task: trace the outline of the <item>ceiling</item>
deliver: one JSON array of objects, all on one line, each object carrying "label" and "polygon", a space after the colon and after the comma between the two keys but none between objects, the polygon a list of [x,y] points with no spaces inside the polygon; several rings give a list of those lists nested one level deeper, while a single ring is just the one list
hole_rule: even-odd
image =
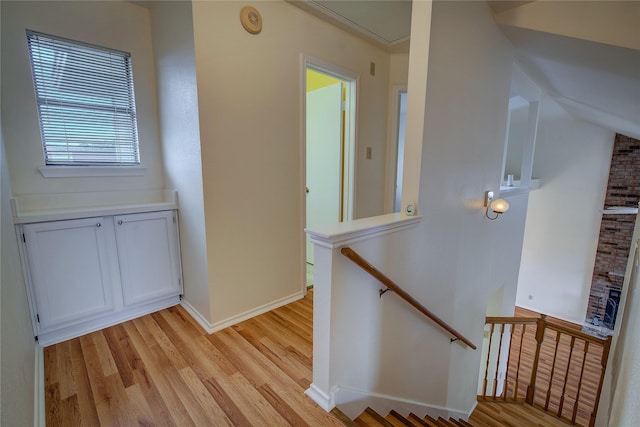
[{"label": "ceiling", "polygon": [[412,4],[411,0],[287,0],[291,3],[351,33],[364,38],[368,41],[389,52],[408,52],[411,23],[411,14]]},{"label": "ceiling", "polygon": [[[516,58],[531,77],[569,112],[582,119],[590,121],[640,140],[640,50],[560,35],[549,32],[523,28],[515,25],[500,25],[500,27],[516,48]],[[408,52],[411,20],[411,0],[289,0],[294,4],[338,26],[362,37],[390,52]],[[487,2],[495,15],[525,6],[534,1],[498,1]],[[637,34],[640,41],[640,25],[630,33]]]}]

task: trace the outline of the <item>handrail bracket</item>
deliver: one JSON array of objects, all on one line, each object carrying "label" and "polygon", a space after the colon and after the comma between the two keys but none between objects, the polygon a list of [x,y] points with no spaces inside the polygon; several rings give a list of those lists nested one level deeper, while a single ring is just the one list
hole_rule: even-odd
[{"label": "handrail bracket", "polygon": [[379,289],[379,296],[381,299],[383,295],[387,292],[392,291],[392,289],[390,288],[386,288],[384,289]]}]

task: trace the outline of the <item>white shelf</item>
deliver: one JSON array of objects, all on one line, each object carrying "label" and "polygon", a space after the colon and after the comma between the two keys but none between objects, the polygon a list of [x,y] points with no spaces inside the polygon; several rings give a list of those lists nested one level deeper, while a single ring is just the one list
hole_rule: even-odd
[{"label": "white shelf", "polygon": [[178,198],[176,190],[158,190],[152,191],[75,193],[19,196],[11,199],[14,224],[24,224],[41,222],[126,214],[178,209]]}]

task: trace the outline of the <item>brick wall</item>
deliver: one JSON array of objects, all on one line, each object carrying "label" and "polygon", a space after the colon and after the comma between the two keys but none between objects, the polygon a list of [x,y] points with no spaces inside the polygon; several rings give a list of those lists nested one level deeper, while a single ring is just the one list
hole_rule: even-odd
[{"label": "brick wall", "polygon": [[[606,303],[611,289],[621,290],[632,238],[636,216],[632,214],[604,214],[602,219],[586,318],[586,322],[591,322],[594,316],[598,315],[599,321],[603,321]],[[615,139],[605,200],[605,208],[617,206],[632,207],[637,207],[640,200],[640,141],[623,135],[617,134]]]}]

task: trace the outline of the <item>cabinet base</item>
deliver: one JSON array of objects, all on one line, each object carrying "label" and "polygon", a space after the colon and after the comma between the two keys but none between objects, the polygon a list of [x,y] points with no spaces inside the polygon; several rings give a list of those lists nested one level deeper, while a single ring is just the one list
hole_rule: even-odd
[{"label": "cabinet base", "polygon": [[38,343],[44,347],[71,339],[133,319],[148,314],[173,306],[180,304],[179,294],[152,302],[125,309],[99,318],[90,320],[81,324],[71,326],[47,332],[40,332],[38,336]]}]

